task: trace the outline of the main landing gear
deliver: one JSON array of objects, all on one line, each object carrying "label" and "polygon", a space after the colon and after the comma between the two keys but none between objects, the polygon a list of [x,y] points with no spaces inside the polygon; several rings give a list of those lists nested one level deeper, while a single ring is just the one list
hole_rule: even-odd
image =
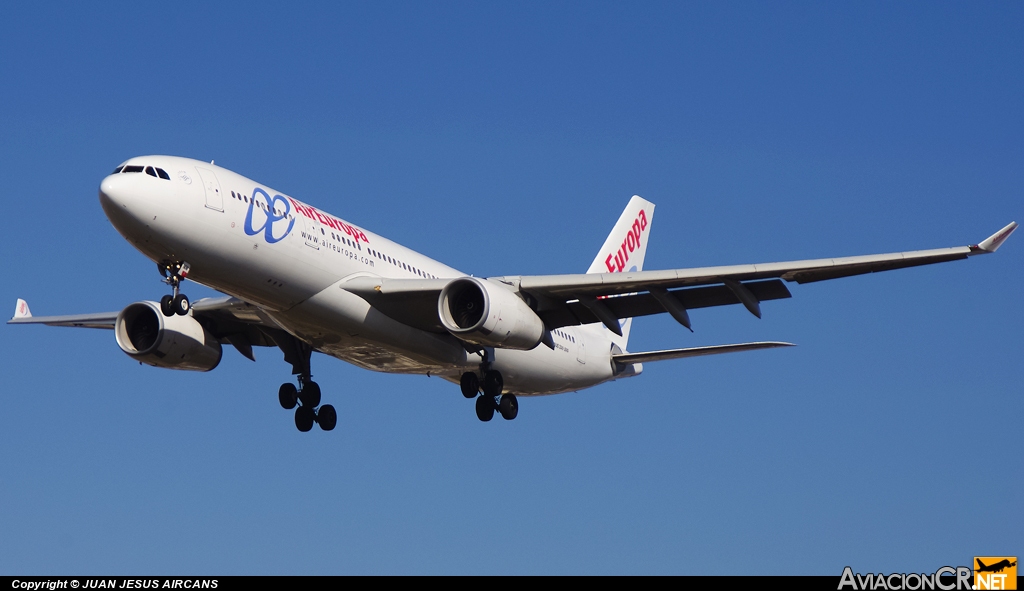
[{"label": "main landing gear", "polygon": [[168,317],[175,315],[187,315],[191,306],[188,297],[179,291],[181,281],[187,277],[190,267],[187,262],[177,263],[163,262],[156,265],[164,278],[164,282],[171,286],[174,294],[163,296],[160,301],[160,307],[163,314]]},{"label": "main landing gear", "polygon": [[333,430],[337,424],[337,414],[334,407],[329,404],[321,405],[321,391],[319,385],[311,379],[310,360],[312,350],[309,345],[295,338],[282,336],[277,345],[284,351],[286,362],[293,364],[293,373],[298,374],[298,389],[294,383],[283,383],[279,389],[279,401],[282,407],[287,410],[295,409],[294,423],[300,432],[309,432],[316,422],[324,432]]},{"label": "main landing gear", "polygon": [[[486,370],[481,381],[475,372],[466,372],[461,376],[460,385],[463,395],[467,398],[476,398],[475,408],[478,419],[485,422],[492,420],[496,409],[505,420],[514,420],[518,414],[518,402],[514,393],[502,394],[503,386],[503,379],[499,371],[493,370]],[[477,396],[481,389],[483,394]]]},{"label": "main landing gear", "polygon": [[[337,423],[337,414],[333,406],[329,404],[320,405],[321,397],[320,388],[316,382],[304,380],[300,375],[300,389],[291,383],[282,384],[279,390],[279,401],[282,407],[287,410],[295,409],[295,424],[299,431],[307,432],[312,429],[314,422],[320,425],[321,429],[325,431],[333,430]],[[297,409],[296,404],[300,404]]]}]

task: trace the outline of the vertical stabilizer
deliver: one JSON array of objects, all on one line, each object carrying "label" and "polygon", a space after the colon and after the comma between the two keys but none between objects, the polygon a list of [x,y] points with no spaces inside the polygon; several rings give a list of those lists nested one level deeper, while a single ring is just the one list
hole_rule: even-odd
[{"label": "vertical stabilizer", "polygon": [[[588,274],[603,273],[633,272],[642,270],[653,218],[654,204],[634,194],[617,221],[587,272]],[[622,336],[616,335],[609,330],[611,340],[623,350],[626,349],[632,319],[619,320]]]}]

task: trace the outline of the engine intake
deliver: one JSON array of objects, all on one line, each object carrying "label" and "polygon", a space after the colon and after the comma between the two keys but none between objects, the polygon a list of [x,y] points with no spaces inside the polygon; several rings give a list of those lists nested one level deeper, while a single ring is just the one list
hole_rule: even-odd
[{"label": "engine intake", "polygon": [[543,322],[531,308],[511,290],[500,284],[471,277],[463,277],[449,282],[441,292],[438,303],[439,317],[443,325],[450,333],[464,341],[484,346],[524,350],[534,349],[541,341],[546,331]]},{"label": "engine intake", "polygon": [[115,323],[115,334],[117,343],[124,352],[136,360],[153,366],[172,369],[200,371],[210,371],[218,365],[222,356],[221,344],[211,335],[191,316],[164,316],[157,302],[144,301],[131,304],[119,313]]}]

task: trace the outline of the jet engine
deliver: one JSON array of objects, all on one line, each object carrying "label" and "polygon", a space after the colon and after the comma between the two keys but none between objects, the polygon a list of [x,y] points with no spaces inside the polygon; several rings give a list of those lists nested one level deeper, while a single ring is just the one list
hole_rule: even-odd
[{"label": "jet engine", "polygon": [[449,282],[441,292],[438,303],[439,318],[446,329],[461,340],[483,346],[525,350],[533,349],[541,342],[546,330],[543,322],[531,308],[511,290],[497,283],[472,277],[463,277]]},{"label": "jet engine", "polygon": [[144,301],[131,304],[119,313],[115,323],[115,334],[118,345],[126,354],[143,363],[158,367],[181,370],[210,371],[218,365],[222,355],[221,344],[191,316],[164,316],[157,302]]}]

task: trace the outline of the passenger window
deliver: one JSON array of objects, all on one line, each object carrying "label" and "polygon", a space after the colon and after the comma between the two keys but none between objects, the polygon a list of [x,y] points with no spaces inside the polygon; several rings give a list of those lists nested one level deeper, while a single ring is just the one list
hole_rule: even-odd
[{"label": "passenger window", "polygon": [[160,178],[166,180],[170,180],[169,174],[163,169],[161,168],[156,168],[157,173]]}]

